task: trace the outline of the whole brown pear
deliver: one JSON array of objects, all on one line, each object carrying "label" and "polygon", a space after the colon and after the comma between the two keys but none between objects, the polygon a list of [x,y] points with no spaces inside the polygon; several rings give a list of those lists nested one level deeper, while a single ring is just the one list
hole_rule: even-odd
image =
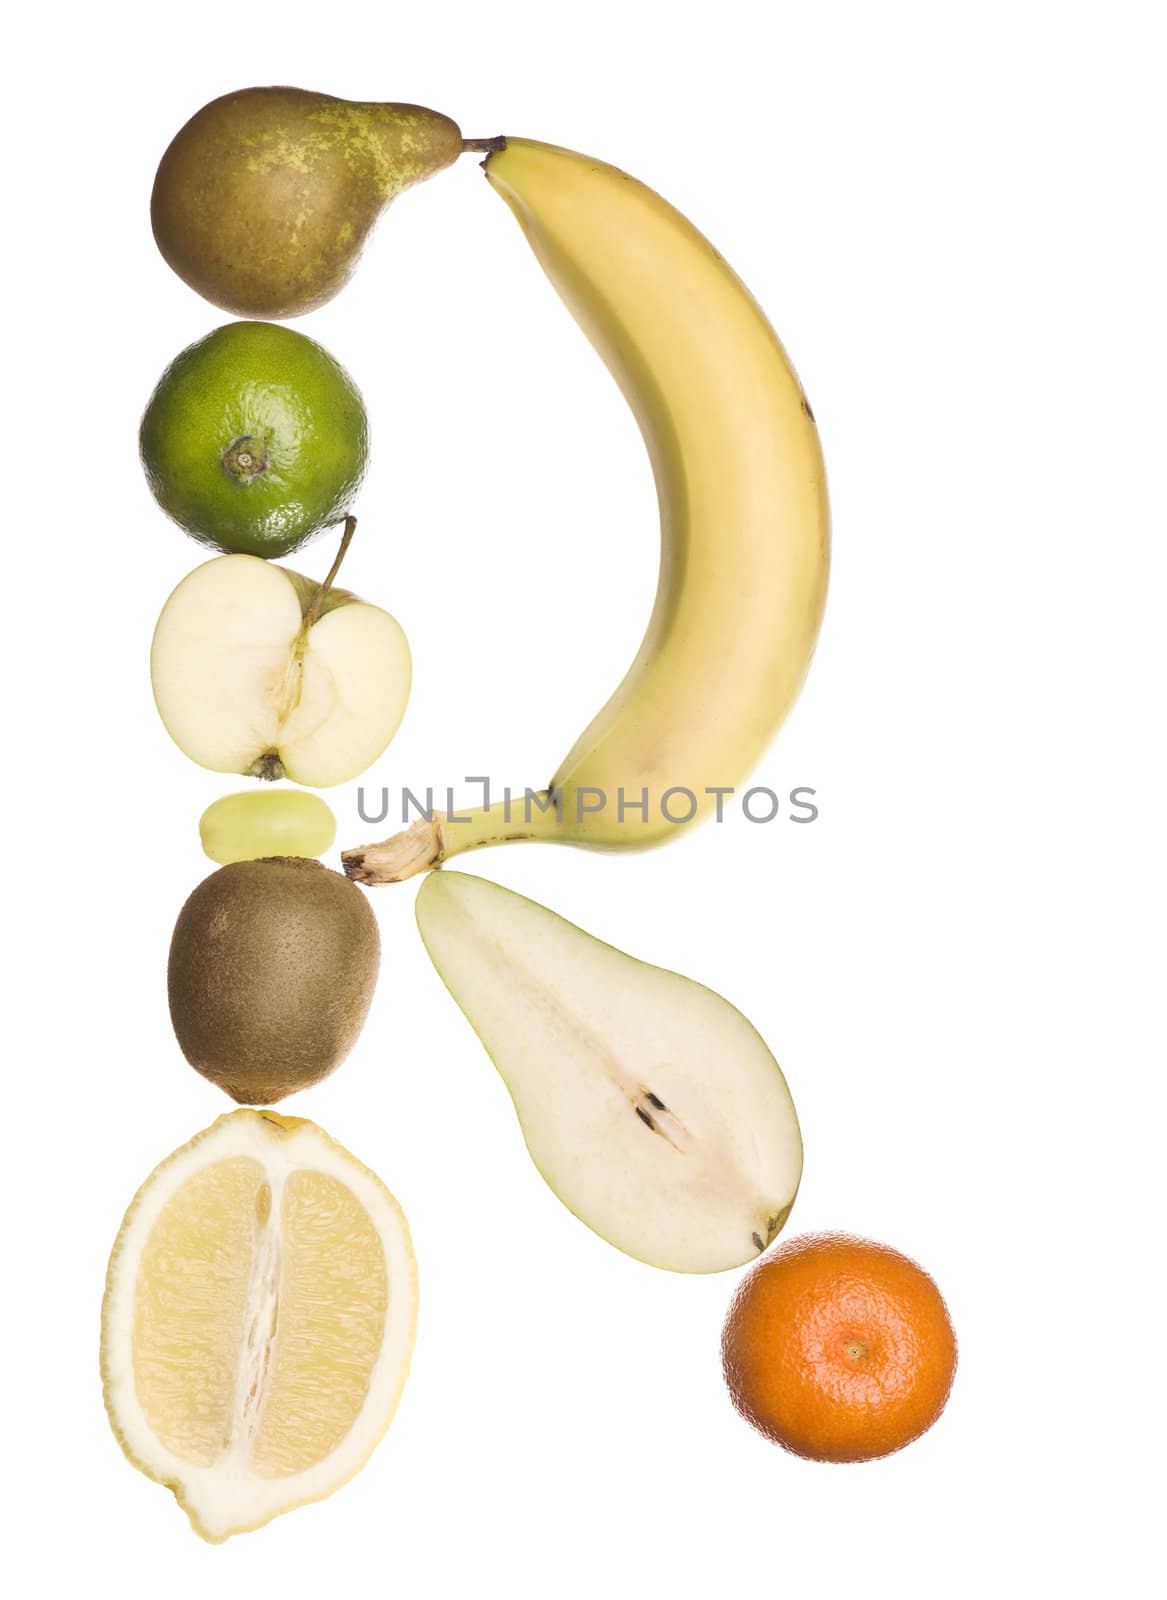
[{"label": "whole brown pear", "polygon": [[172,937],[168,973],[170,1013],[179,1044],[189,1063],[240,1103],[266,1106],[325,1077],[347,1056],[361,1031],[376,983],[380,950],[377,924],[364,895],[348,879],[313,860],[297,857],[275,857],[229,864],[202,881],[181,909]]},{"label": "whole brown pear", "polygon": [[155,179],[151,207],[155,238],[164,257],[182,279],[213,303],[242,318],[283,319],[307,313],[331,298],[345,284],[380,213],[398,193],[454,162],[463,145],[457,124],[439,113],[408,104],[352,102],[292,87],[247,88],[208,103],[184,125],[165,152]]}]

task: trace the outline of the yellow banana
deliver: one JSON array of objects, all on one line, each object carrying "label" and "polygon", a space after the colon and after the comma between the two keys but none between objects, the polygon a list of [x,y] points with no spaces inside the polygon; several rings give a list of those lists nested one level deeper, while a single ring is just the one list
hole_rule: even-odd
[{"label": "yellow banana", "polygon": [[511,207],[545,272],[617,380],[639,423],[652,461],[661,510],[662,556],[658,594],[645,638],[626,677],[536,800],[421,821],[385,843],[345,852],[346,871],[364,883],[397,881],[480,844],[535,838],[603,848],[657,845],[718,804],[716,791],[734,788],[748,775],[797,697],[814,650],[825,599],[829,561],[829,517],[822,455],[810,407],[778,339],[751,294],[703,235],[655,192],[617,169],[569,150],[510,138],[484,163],[488,179]]}]

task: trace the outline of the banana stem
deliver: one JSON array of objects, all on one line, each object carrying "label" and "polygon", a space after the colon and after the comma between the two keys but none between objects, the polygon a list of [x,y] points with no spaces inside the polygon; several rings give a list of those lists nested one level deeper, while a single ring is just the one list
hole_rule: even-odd
[{"label": "banana stem", "polygon": [[322,605],[336,578],[353,537],[357,523],[356,517],[350,514],[345,518],[343,535],[335,558],[328,573],[318,589],[304,617],[301,635],[306,638],[308,632],[319,618]]},{"label": "banana stem", "polygon": [[507,148],[507,141],[506,136],[495,136],[486,138],[463,139],[462,146],[462,153],[480,153],[487,154],[500,153]]},{"label": "banana stem", "polygon": [[512,802],[510,819],[504,806],[496,805],[447,816],[437,813],[420,819],[410,827],[379,843],[342,852],[343,869],[350,878],[367,886],[398,882],[435,868],[454,855],[485,846],[538,839],[553,840],[560,831],[561,820],[556,806],[546,790],[530,801]]}]

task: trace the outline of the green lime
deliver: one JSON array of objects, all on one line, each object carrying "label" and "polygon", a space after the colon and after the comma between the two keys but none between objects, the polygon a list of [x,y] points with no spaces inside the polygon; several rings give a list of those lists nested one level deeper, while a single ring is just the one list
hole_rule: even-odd
[{"label": "green lime", "polygon": [[367,419],[361,395],[344,368],[316,342],[288,328],[267,322],[242,321],[225,325],[183,351],[164,372],[146,408],[140,431],[141,458],[151,489],[163,510],[196,539],[221,551],[269,557],[285,556],[345,515],[364,473],[368,449]]}]

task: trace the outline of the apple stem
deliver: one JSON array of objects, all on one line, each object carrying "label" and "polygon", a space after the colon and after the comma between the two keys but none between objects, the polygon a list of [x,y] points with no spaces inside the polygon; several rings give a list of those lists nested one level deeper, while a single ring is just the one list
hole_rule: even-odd
[{"label": "apple stem", "polygon": [[506,136],[495,136],[487,138],[464,139],[462,143],[462,153],[482,153],[486,154],[501,153],[507,149],[507,141]]},{"label": "apple stem", "polygon": [[357,524],[356,516],[350,514],[345,517],[344,530],[336,556],[328,573],[315,594],[303,621],[304,636],[318,620],[323,603],[337,576],[354,534]]}]

